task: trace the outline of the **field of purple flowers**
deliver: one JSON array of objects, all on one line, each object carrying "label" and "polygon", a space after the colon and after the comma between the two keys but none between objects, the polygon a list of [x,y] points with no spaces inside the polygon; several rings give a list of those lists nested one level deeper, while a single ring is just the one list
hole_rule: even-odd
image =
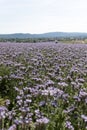
[{"label": "field of purple flowers", "polygon": [[49,43],[0,43],[0,130],[86,130],[87,128],[87,44],[66,44],[54,43]]}]

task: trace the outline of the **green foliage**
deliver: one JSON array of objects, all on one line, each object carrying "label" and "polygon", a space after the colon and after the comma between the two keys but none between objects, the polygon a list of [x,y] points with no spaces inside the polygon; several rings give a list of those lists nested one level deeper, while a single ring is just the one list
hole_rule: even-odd
[{"label": "green foliage", "polygon": [[13,79],[11,79],[9,78],[10,74],[10,69],[7,67],[3,65],[1,66],[0,67],[0,77],[1,75],[0,84],[0,96],[3,100],[4,102],[4,98],[7,97],[8,98],[13,102],[15,95],[16,95],[14,91],[14,87],[17,83],[17,81]]},{"label": "green foliage", "polygon": [[5,103],[5,99],[1,98],[0,99],[0,106],[3,106]]},{"label": "green foliage", "polygon": [[4,65],[0,65],[0,76],[5,77],[3,76],[8,76],[10,73],[10,69]]},{"label": "green foliage", "polygon": [[0,68],[0,78],[1,76],[0,81],[0,93],[1,97],[3,97],[7,95],[8,91],[7,80],[10,73],[10,72],[9,68],[3,65],[1,65]]}]

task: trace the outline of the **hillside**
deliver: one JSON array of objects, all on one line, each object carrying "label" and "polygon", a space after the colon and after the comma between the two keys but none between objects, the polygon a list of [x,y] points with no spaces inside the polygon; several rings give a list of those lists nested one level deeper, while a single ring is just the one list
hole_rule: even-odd
[{"label": "hillside", "polygon": [[17,38],[21,39],[34,38],[71,38],[69,37],[74,38],[86,38],[87,37],[87,33],[73,33],[59,32],[48,32],[50,33],[36,34],[25,33],[21,33],[7,34],[0,34],[0,38],[8,39]]}]

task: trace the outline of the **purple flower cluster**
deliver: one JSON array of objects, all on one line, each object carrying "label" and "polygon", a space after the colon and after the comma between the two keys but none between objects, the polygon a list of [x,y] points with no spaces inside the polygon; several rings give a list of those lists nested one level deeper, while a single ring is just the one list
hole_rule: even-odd
[{"label": "purple flower cluster", "polygon": [[87,105],[87,44],[68,44],[60,43],[56,44],[53,42],[49,42],[47,43],[9,43],[0,43],[0,89],[4,94],[0,92],[0,98],[4,100],[4,104],[1,104],[0,109],[0,129],[17,130],[15,129],[22,130],[28,130],[32,129],[34,130],[38,130],[63,129],[72,130],[76,129],[85,130],[87,121],[87,109],[86,111]]}]

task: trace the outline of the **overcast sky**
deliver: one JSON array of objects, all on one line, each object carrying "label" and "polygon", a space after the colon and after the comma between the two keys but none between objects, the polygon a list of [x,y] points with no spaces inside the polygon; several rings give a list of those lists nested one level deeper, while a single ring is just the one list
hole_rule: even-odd
[{"label": "overcast sky", "polygon": [[9,33],[40,33],[57,31],[68,32],[87,32],[87,0],[0,0],[0,34]]}]

